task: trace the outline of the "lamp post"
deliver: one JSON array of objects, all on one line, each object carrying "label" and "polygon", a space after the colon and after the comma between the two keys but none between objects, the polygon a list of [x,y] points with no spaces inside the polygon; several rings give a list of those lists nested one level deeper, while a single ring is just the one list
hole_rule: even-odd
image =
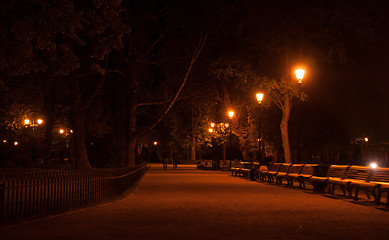
[{"label": "lamp post", "polygon": [[35,129],[35,127],[37,127],[42,124],[43,124],[43,120],[41,119],[37,119],[36,122],[34,117],[32,120],[32,122],[30,119],[26,119],[24,120],[24,124],[25,124],[27,128],[27,126],[31,126],[32,128],[32,152],[31,156],[32,162],[36,162],[36,157],[37,153],[36,148]]},{"label": "lamp post", "polygon": [[226,146],[225,137],[228,132],[227,132],[229,128],[230,124],[228,123],[215,123],[213,122],[209,125],[212,126],[208,129],[209,133],[214,134],[221,134],[221,135],[223,139],[223,145],[222,143],[223,151],[223,155],[222,157],[223,163],[226,159]]},{"label": "lamp post", "polygon": [[258,163],[260,163],[262,159],[261,139],[261,130],[260,132],[261,126],[261,120],[260,116],[261,116],[260,112],[260,108],[261,104],[264,94],[262,93],[257,93],[256,96],[258,103],[258,153],[257,160],[258,158]]},{"label": "lamp post", "polygon": [[66,161],[64,162],[69,161],[70,157],[70,154],[71,156],[69,149],[70,135],[73,134],[73,130],[65,129],[59,129],[59,131],[58,131],[60,135],[61,135],[65,138],[66,146],[66,151],[63,155],[63,160]]},{"label": "lamp post", "polygon": [[[300,137],[301,133],[301,123],[302,107],[302,103],[299,104],[298,122],[297,141],[298,146],[297,151],[297,163],[300,163],[301,161],[301,141]],[[304,69],[296,69],[295,72],[296,78],[298,82],[298,92],[299,98],[301,98],[302,86],[302,81],[304,77],[305,71]]]},{"label": "lamp post", "polygon": [[229,150],[230,164],[230,168],[231,170],[232,162],[232,119],[234,115],[234,111],[230,111],[229,110],[228,115],[230,119],[229,130]]}]

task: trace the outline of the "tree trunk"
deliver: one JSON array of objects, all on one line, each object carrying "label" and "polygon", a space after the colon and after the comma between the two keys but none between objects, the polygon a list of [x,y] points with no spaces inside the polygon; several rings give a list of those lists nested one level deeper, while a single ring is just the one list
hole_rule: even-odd
[{"label": "tree trunk", "polygon": [[85,113],[83,112],[74,112],[72,118],[73,122],[74,136],[74,149],[75,165],[76,169],[85,169],[92,168],[92,167],[89,162],[87,152],[85,138]]},{"label": "tree trunk", "polygon": [[129,105],[128,103],[129,117],[128,129],[129,131],[128,135],[127,152],[127,162],[126,166],[129,167],[133,167],[135,166],[136,156],[136,144],[137,136],[135,135],[136,127],[136,91],[137,90],[133,89],[129,92],[131,92],[128,97],[129,97]]},{"label": "tree trunk", "polygon": [[72,87],[73,95],[73,104],[71,114],[72,123],[72,127],[74,131],[74,157],[75,165],[76,169],[83,169],[92,168],[92,166],[90,165],[87,153],[85,138],[85,121],[86,109],[82,107],[82,103],[81,92],[79,86],[79,79],[73,79]]},{"label": "tree trunk", "polygon": [[55,120],[55,115],[56,89],[51,80],[50,80],[44,83],[44,111],[46,116],[45,127],[45,133],[44,154],[44,160],[46,165],[48,165],[52,163],[52,158],[51,153],[52,147],[51,147],[53,139],[53,131]]},{"label": "tree trunk", "polygon": [[130,135],[129,138],[129,140],[127,144],[127,152],[128,156],[127,163],[126,167],[134,167],[136,162],[136,136],[132,135]]},{"label": "tree trunk", "polygon": [[192,135],[191,150],[190,160],[193,161],[197,160],[196,159],[196,139],[194,135]]},{"label": "tree trunk", "polygon": [[284,152],[284,159],[286,163],[291,163],[291,154],[289,138],[288,129],[288,124],[290,116],[291,106],[291,101],[290,97],[286,96],[285,95],[285,99],[282,111],[283,112],[281,121],[280,126],[282,141],[283,148]]}]

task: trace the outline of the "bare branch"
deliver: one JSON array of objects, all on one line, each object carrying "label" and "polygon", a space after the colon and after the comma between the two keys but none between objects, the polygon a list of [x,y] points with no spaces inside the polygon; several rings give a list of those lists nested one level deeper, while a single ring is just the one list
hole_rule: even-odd
[{"label": "bare branch", "polygon": [[154,123],[146,129],[141,132],[137,133],[139,134],[143,134],[144,132],[152,130],[155,126],[157,126],[160,121],[165,117],[170,110],[180,94],[187,81],[187,80],[196,61],[204,46],[208,36],[208,33],[204,35],[201,35],[197,46],[193,54],[189,65],[184,78],[181,85],[172,99],[170,103],[166,108],[164,111]]},{"label": "bare branch", "polygon": [[[143,106],[161,105],[168,103],[173,99],[171,98],[164,101],[156,102],[154,102],[140,103],[136,105],[136,108]],[[177,100],[181,100],[188,99],[194,96],[194,94],[184,97],[177,98]]]}]

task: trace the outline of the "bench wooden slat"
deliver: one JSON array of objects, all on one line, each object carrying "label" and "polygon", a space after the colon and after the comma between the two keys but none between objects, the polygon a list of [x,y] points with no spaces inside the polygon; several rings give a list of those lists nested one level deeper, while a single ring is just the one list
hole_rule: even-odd
[{"label": "bench wooden slat", "polygon": [[310,178],[310,182],[311,182],[314,188],[314,192],[315,192],[323,186],[326,188],[328,180],[331,179],[343,179],[345,176],[347,169],[348,171],[349,166],[347,165],[331,165],[328,169],[327,176],[325,177],[321,177],[313,176]]}]

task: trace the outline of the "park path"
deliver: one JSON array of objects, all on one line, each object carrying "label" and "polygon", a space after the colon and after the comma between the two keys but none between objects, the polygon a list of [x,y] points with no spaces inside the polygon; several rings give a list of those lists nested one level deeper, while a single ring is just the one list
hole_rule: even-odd
[{"label": "park path", "polygon": [[199,239],[360,239],[386,239],[389,234],[389,212],[370,206],[355,204],[345,200],[333,199],[311,192],[248,181],[223,172],[198,170],[191,166],[180,166],[176,169],[162,170],[159,165],[152,165],[133,192],[121,199],[107,203],[42,219],[4,227],[0,232],[0,240],[35,239],[137,239],[180,239],[184,240]]}]

